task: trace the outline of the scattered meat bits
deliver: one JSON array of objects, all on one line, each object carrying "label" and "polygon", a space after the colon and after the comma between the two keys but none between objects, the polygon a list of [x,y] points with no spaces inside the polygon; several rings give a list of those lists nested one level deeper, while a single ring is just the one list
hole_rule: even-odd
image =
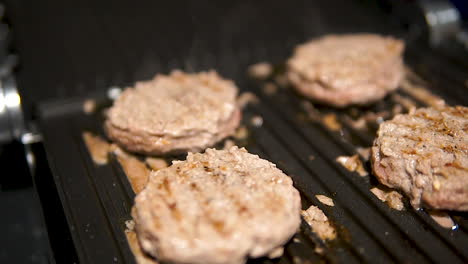
[{"label": "scattered meat bits", "polygon": [[344,116],[344,119],[347,124],[353,128],[357,130],[361,130],[366,128],[367,127],[367,123],[365,119],[366,118],[361,117],[355,120],[348,116]]},{"label": "scattered meat bits", "polygon": [[127,220],[126,222],[125,220],[125,225],[127,229],[127,230],[132,231],[134,230],[135,226],[135,222],[132,220]]},{"label": "scattered meat bits", "polygon": [[252,78],[260,80],[264,80],[270,77],[273,71],[273,67],[270,63],[264,62],[260,62],[249,66],[247,71],[249,76]]},{"label": "scattered meat bits", "polygon": [[237,100],[237,106],[241,109],[245,108],[247,105],[251,104],[255,104],[259,102],[259,100],[257,96],[254,93],[250,92],[242,92],[244,93],[240,94]]},{"label": "scattered meat bits", "polygon": [[237,129],[236,130],[234,135],[234,139],[235,138],[239,140],[242,140],[247,138],[249,133],[247,128],[245,126],[241,126]]},{"label": "scattered meat bits", "polygon": [[352,156],[340,156],[335,160],[348,170],[352,172],[357,172],[361,177],[366,176],[369,174],[368,173],[363,166],[362,162],[359,158],[358,154],[356,154]]},{"label": "scattered meat bits", "polygon": [[301,214],[306,222],[310,225],[313,231],[323,240],[332,240],[336,238],[336,230],[329,221],[327,216],[316,206],[311,205],[307,210],[302,210]]},{"label": "scattered meat bits", "polygon": [[338,122],[336,114],[332,113],[331,113],[324,115],[322,118],[322,122],[329,130],[333,131],[337,131],[341,130],[342,126],[339,122]]},{"label": "scattered meat bits", "polygon": [[107,164],[108,160],[108,153],[110,149],[110,147],[109,143],[100,137],[92,134],[93,133],[87,132],[83,132],[82,136],[85,143],[87,147],[88,151],[91,156],[92,160],[98,165],[102,165]]},{"label": "scattered meat bits", "polygon": [[253,116],[251,120],[251,124],[256,127],[261,127],[263,124],[263,118],[261,116],[255,115],[257,116]]},{"label": "scattered meat bits", "polygon": [[227,150],[236,145],[236,143],[232,140],[229,139],[225,140],[223,148],[225,150]]},{"label": "scattered meat bits", "polygon": [[358,147],[356,150],[356,151],[363,160],[368,161],[370,157],[371,152],[371,148],[369,147],[364,148],[362,147]]},{"label": "scattered meat bits", "polygon": [[377,198],[383,202],[385,202],[389,207],[400,211],[404,209],[404,204],[402,200],[402,195],[396,191],[384,186],[379,186],[375,187],[370,189],[370,190]]},{"label": "scattered meat bits", "polygon": [[83,112],[87,114],[91,114],[95,112],[96,108],[96,101],[93,99],[88,99],[84,101],[83,106]]},{"label": "scattered meat bits", "polygon": [[331,198],[324,195],[315,195],[316,198],[323,204],[330,206],[334,206],[334,203],[332,199]]}]

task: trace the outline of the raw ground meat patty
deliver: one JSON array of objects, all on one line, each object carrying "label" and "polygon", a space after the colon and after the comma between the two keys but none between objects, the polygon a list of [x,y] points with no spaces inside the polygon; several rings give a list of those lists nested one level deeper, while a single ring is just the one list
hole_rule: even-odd
[{"label": "raw ground meat patty", "polygon": [[153,80],[136,83],[135,87],[126,89],[114,103],[108,114],[105,126],[108,137],[129,151],[153,155],[183,153],[189,151],[199,151],[234,133],[241,119],[241,113],[236,104],[237,88],[233,82],[222,78],[214,71],[189,74],[174,70],[170,75],[157,75]]},{"label": "raw ground meat patty", "polygon": [[414,208],[423,207],[464,211],[468,210],[468,108],[460,106],[455,107],[444,107],[439,109],[431,108],[421,108],[410,114],[398,115],[393,119],[381,124],[372,148],[372,164],[374,173],[380,181],[387,186],[401,190],[408,195]]},{"label": "raw ground meat patty", "polygon": [[292,237],[299,227],[301,207],[299,192],[293,187],[292,180],[272,163],[247,152],[244,148],[240,149],[235,146],[227,150],[207,149],[205,153],[188,154],[186,161],[175,161],[170,167],[151,173],[149,185],[136,197],[133,214],[140,243],[144,251],[162,261],[173,263],[224,264],[244,263],[247,257],[258,257],[267,255],[278,250]]},{"label": "raw ground meat patty", "polygon": [[371,34],[350,34],[348,35],[329,35],[298,46],[293,55],[287,62],[288,70],[287,74],[292,86],[305,96],[323,103],[338,107],[343,107],[354,104],[367,104],[381,99],[389,92],[397,88],[404,75],[402,55],[404,48],[404,43],[398,39]]}]

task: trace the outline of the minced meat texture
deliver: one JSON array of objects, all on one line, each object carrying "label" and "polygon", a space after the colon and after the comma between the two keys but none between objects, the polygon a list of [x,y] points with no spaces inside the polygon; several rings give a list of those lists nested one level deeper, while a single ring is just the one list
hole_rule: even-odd
[{"label": "minced meat texture", "polygon": [[235,146],[227,150],[207,149],[205,153],[188,154],[187,160],[174,162],[170,167],[153,172],[146,188],[136,197],[133,215],[139,240],[144,251],[162,261],[173,263],[228,264],[244,263],[248,257],[262,257],[277,252],[294,234],[299,227],[301,206],[299,192],[293,187],[291,178],[286,175],[272,163]]},{"label": "minced meat texture", "polygon": [[465,211],[468,210],[468,108],[461,106],[456,107],[428,108],[421,108],[412,113],[399,115],[392,119],[381,124],[372,148],[372,165],[374,173],[382,184],[401,190],[410,198],[412,205],[416,208],[422,207]]},{"label": "minced meat texture", "polygon": [[290,82],[300,93],[317,101],[337,107],[343,107],[355,104],[366,104],[377,101],[393,90],[397,88],[404,75],[402,55],[404,48],[404,43],[394,38],[381,36],[373,34],[350,34],[346,35],[329,35],[298,46],[293,55],[287,62],[288,69],[287,74]]},{"label": "minced meat texture", "polygon": [[135,87],[125,89],[110,109],[105,124],[107,136],[128,151],[153,155],[184,153],[188,151],[199,151],[214,144],[220,140],[232,134],[239,124],[241,117],[240,110],[236,103],[238,89],[232,81],[223,79],[214,71],[189,74],[174,70],[170,75],[158,75],[152,80],[136,83]]}]

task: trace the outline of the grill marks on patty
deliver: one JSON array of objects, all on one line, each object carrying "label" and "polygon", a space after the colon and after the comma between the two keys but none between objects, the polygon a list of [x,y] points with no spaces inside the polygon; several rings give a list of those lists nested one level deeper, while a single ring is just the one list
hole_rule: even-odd
[{"label": "grill marks on patty", "polygon": [[411,202],[414,207],[422,206],[438,209],[461,210],[468,210],[468,108],[460,106],[454,107],[430,108],[417,109],[414,113],[403,115],[397,115],[393,120],[381,123],[372,151],[372,163],[374,172],[380,181],[387,186],[399,189],[406,193],[411,198]]},{"label": "grill marks on patty", "polygon": [[226,150],[207,149],[205,153],[189,154],[186,161],[176,161],[169,167],[153,173],[147,186],[136,198],[133,214],[139,238],[144,251],[162,261],[181,263],[244,263],[247,257],[256,257],[265,256],[288,241],[300,225],[300,197],[298,192],[292,185],[292,180],[269,162],[236,147]]}]

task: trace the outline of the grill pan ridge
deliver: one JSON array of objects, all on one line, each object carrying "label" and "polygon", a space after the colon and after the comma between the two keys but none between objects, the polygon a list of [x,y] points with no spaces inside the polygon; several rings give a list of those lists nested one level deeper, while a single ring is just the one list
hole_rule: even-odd
[{"label": "grill pan ridge", "polygon": [[[99,106],[106,106],[110,104],[102,91],[109,86],[128,84],[130,79],[144,79],[157,72],[168,72],[175,67],[190,71],[217,69],[222,75],[234,80],[241,90],[255,93],[260,99],[259,104],[252,104],[243,110],[243,125],[248,128],[249,134],[246,147],[249,151],[273,162],[293,179],[295,187],[300,191],[304,209],[314,204],[324,211],[338,230],[338,239],[324,244],[304,221],[299,231],[287,245],[283,258],[272,260],[263,258],[251,260],[247,263],[316,263],[320,262],[345,263],[392,263],[396,262],[413,263],[468,263],[468,230],[467,213],[450,212],[458,225],[458,230],[444,229],[435,223],[425,211],[414,211],[406,202],[404,211],[393,210],[376,198],[369,190],[376,183],[372,176],[362,178],[348,171],[335,162],[337,156],[355,154],[356,147],[369,147],[375,135],[376,126],[368,131],[357,130],[341,121],[347,110],[336,110],[318,106],[320,112],[335,113],[343,127],[343,133],[331,131],[320,123],[303,119],[307,114],[301,106],[305,99],[288,89],[279,88],[276,94],[268,95],[263,92],[261,83],[248,78],[245,71],[250,64],[261,61],[273,62],[281,73],[283,63],[294,46],[312,37],[328,32],[327,27],[298,34],[291,34],[290,38],[281,43],[259,38],[240,47],[226,46],[210,49],[205,47],[206,43],[197,44],[201,48],[184,55],[171,57],[176,48],[168,46],[167,55],[152,54],[139,73],[131,73],[131,65],[139,65],[140,59],[132,55],[131,49],[123,49],[129,42],[122,43],[112,48],[116,54],[122,49],[120,57],[112,59],[123,64],[127,70],[126,77],[117,77],[96,88],[100,92],[84,97],[57,98],[39,103],[37,115],[47,157],[72,235],[75,248],[81,263],[136,263],[127,243],[125,233],[125,221],[130,219],[130,210],[135,196],[125,174],[114,157],[107,165],[99,166],[94,164],[82,139],[82,131],[90,131],[103,136],[101,111],[89,116],[83,113],[82,108],[84,100],[91,97],[97,101]],[[468,80],[468,75],[462,66],[454,64],[445,57],[413,39],[411,35],[383,28],[375,31],[390,32],[406,40],[407,47],[405,63],[420,76],[433,93],[442,97],[450,104],[466,104],[468,97],[464,80]],[[121,20],[116,20],[113,25],[109,19],[96,16],[89,18],[97,23],[104,33],[119,43],[119,35],[110,29],[111,25],[130,31]],[[374,106],[368,107],[365,111],[390,110],[393,103],[388,97]],[[333,198],[335,207],[324,206],[315,197],[318,193]],[[257,127],[250,123],[251,117],[263,117],[263,126]],[[400,89],[397,94],[411,98],[421,106],[425,105]],[[148,42],[157,42],[156,36],[150,36]],[[324,248],[324,253],[317,252],[317,247]],[[249,9],[247,7],[240,5],[239,10]],[[91,6],[91,1],[83,1],[87,5]]]}]

